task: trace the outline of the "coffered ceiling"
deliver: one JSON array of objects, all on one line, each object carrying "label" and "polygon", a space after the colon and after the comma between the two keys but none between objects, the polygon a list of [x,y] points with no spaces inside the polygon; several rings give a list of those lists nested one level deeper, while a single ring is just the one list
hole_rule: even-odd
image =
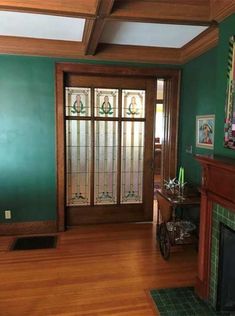
[{"label": "coffered ceiling", "polygon": [[203,53],[217,44],[218,40],[218,28],[217,23],[235,11],[235,0],[131,0],[54,0],[40,1],[32,0],[24,1],[14,0],[0,1],[0,54],[18,54],[86,59],[128,61],[155,63],[181,64]]}]

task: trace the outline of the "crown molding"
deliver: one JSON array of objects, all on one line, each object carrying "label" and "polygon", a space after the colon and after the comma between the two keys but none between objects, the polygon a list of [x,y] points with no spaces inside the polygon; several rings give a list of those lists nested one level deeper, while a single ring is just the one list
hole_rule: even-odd
[{"label": "crown molding", "polygon": [[197,57],[214,47],[218,44],[219,36],[219,30],[217,25],[213,25],[199,35],[190,42],[181,48],[181,64],[184,64],[189,61],[196,57]]}]

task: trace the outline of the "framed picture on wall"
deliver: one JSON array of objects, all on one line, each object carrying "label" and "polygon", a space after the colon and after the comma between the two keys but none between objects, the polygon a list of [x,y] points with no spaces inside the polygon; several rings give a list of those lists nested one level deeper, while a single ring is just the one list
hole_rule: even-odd
[{"label": "framed picture on wall", "polygon": [[196,147],[212,149],[214,148],[214,140],[215,120],[215,115],[203,115],[199,116],[196,116]]},{"label": "framed picture on wall", "polygon": [[232,36],[229,41],[229,52],[228,56],[227,75],[227,89],[226,93],[225,114],[224,136],[224,146],[227,148],[235,150],[235,104],[234,100],[235,86],[234,81],[235,83],[235,73],[234,69],[235,65],[235,36]]}]

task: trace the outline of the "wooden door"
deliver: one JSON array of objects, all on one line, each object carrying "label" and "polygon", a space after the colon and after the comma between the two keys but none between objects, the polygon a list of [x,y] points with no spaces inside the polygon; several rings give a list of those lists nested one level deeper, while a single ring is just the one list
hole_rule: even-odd
[{"label": "wooden door", "polygon": [[65,101],[64,105],[65,143],[65,171],[66,215],[67,225],[75,225],[80,224],[152,220],[153,200],[153,130],[155,91],[156,83],[154,79],[142,78],[132,78],[105,76],[93,76],[70,74],[66,77],[64,89]]},{"label": "wooden door", "polygon": [[[177,155],[178,116],[179,100],[180,71],[176,69],[149,68],[136,67],[114,66],[74,63],[58,63],[56,66],[56,108],[57,172],[57,217],[58,231],[63,231],[67,224],[72,225],[83,223],[134,221],[151,220],[152,216],[153,184],[152,171],[154,158],[153,151],[153,125],[155,102],[155,85],[157,78],[163,78],[167,83],[166,96],[163,98],[167,100],[167,105],[164,112],[165,118],[165,131],[167,128],[170,132],[165,135],[163,146],[163,173],[164,179],[175,176],[176,171]],[[116,203],[111,206],[107,205],[101,205],[67,206],[66,195],[66,143],[66,131],[65,126],[66,120],[65,101],[66,87],[71,88],[82,87],[91,89],[91,100],[94,100],[94,88],[127,89],[144,90],[146,94],[145,105],[146,106],[144,119],[145,126],[144,147],[143,188],[142,203]],[[122,121],[124,122],[126,118],[117,117],[113,119],[120,126]],[[121,160],[118,159],[119,170],[121,170]],[[74,98],[76,112],[76,104],[81,102]],[[121,142],[120,131],[119,132],[119,143]],[[94,143],[94,135],[91,136]],[[91,186],[91,192],[95,189]],[[72,113],[73,118],[76,114]],[[86,119],[91,121],[90,117]],[[94,168],[94,162],[91,167]],[[121,191],[119,183],[119,191]]]}]

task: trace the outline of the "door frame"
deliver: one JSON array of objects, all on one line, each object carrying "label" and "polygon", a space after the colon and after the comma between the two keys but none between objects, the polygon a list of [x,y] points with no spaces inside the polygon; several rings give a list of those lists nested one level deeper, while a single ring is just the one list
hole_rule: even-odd
[{"label": "door frame", "polygon": [[[166,90],[165,123],[167,130],[163,145],[163,156],[167,163],[163,166],[163,175],[165,179],[168,177],[174,177],[176,173],[178,141],[178,123],[179,101],[180,70],[176,69],[145,68],[141,67],[117,66],[98,65],[75,63],[56,63],[56,137],[57,169],[57,227],[58,231],[64,231],[66,227],[65,214],[65,202],[66,198],[65,191],[65,140],[64,105],[65,95],[64,91],[66,75],[74,73],[74,74],[112,76],[112,77],[119,76],[132,77],[134,78],[139,77],[153,79],[162,78],[166,80],[167,86]],[[152,150],[152,165],[154,158],[154,150]],[[154,148],[154,138],[153,136],[152,149]]]}]

